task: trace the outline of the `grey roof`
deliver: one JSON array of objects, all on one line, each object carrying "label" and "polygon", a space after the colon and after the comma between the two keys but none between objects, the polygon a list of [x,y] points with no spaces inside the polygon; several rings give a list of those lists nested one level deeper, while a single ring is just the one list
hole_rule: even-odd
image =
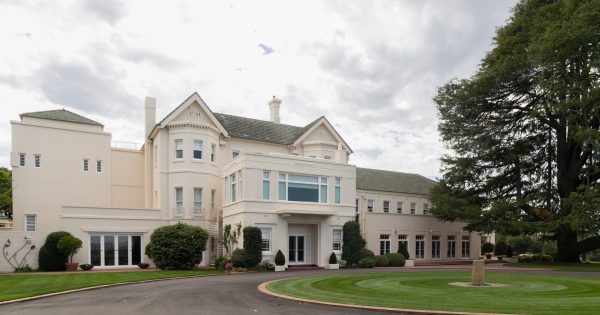
[{"label": "grey roof", "polygon": [[58,110],[52,110],[35,112],[23,113],[19,115],[22,117],[30,117],[68,122],[86,124],[92,125],[103,126],[103,125],[95,121],[82,116],[64,109]]},{"label": "grey roof", "polygon": [[436,182],[418,174],[405,173],[356,167],[356,175],[357,179],[356,184],[356,189],[402,193],[428,195],[431,187]]}]

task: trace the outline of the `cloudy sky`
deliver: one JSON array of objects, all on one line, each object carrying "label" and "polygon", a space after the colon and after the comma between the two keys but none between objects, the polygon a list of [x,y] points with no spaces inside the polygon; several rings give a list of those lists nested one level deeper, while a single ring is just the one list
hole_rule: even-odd
[{"label": "cloudy sky", "polygon": [[439,176],[439,156],[444,151],[437,132],[436,108],[431,100],[438,87],[454,77],[468,77],[475,71],[485,52],[490,50],[495,29],[505,23],[516,0],[426,1],[165,1],[161,2],[100,0],[56,1],[0,0],[0,166],[9,166],[10,138],[10,120],[18,120],[18,113],[51,109],[65,108],[103,123],[115,140],[143,143],[143,96],[155,96],[157,100],[157,119],[161,118],[196,90],[214,111],[268,120],[267,101],[274,95],[282,99],[282,123],[304,125],[322,114],[327,117],[354,150],[350,162],[359,166],[418,173],[431,177]]}]

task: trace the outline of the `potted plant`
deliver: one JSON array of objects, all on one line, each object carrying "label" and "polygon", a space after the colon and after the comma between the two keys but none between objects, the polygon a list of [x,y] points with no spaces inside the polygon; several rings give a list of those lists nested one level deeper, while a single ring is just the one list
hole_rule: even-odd
[{"label": "potted plant", "polygon": [[58,250],[65,254],[69,258],[69,262],[65,264],[68,271],[76,271],[78,267],[79,263],[73,263],[73,257],[78,251],[82,246],[82,241],[74,236],[69,235],[63,237],[58,241],[57,246]]},{"label": "potted plant", "polygon": [[332,252],[329,259],[329,269],[339,269],[338,259],[337,258],[336,254]]},{"label": "potted plant", "polygon": [[285,271],[285,263],[286,263],[284,254],[280,251],[282,250],[278,250],[275,257],[275,270],[276,272]]},{"label": "potted plant", "polygon": [[398,248],[397,253],[402,254],[402,257],[403,255],[405,259],[405,263],[404,266],[407,267],[414,267],[414,260],[412,259],[410,259],[410,255],[408,251],[408,250],[404,244],[405,243],[400,242],[398,245]]}]

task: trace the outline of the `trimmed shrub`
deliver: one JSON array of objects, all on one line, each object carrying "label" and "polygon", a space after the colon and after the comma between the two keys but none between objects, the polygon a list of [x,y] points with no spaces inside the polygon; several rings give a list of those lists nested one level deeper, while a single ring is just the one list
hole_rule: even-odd
[{"label": "trimmed shrub", "polygon": [[58,250],[62,252],[64,254],[68,256],[70,264],[71,263],[73,262],[73,257],[78,251],[82,246],[82,241],[79,239],[71,235],[70,235],[62,237],[58,242],[57,245]]},{"label": "trimmed shrub", "polygon": [[66,269],[65,263],[66,263],[68,257],[57,248],[57,245],[60,239],[65,236],[71,236],[71,234],[63,231],[53,232],[48,235],[44,244],[40,249],[38,259],[39,269],[42,271],[65,271]]},{"label": "trimmed shrub", "polygon": [[389,265],[389,261],[387,257],[385,255],[381,255],[379,256],[375,256],[374,262],[375,260],[375,266],[380,267],[386,267]]},{"label": "trimmed shrub", "polygon": [[359,257],[360,259],[367,258],[375,259],[375,255],[371,250],[364,248],[359,251]]},{"label": "trimmed shrub", "polygon": [[391,267],[403,267],[405,264],[405,259],[403,255],[399,253],[390,253],[385,256],[388,258],[390,268]]},{"label": "trimmed shrub", "polygon": [[226,263],[224,267],[224,270],[228,271],[232,271],[234,267],[233,264],[234,263],[228,262],[230,263]]},{"label": "trimmed shrub", "polygon": [[264,260],[257,265],[257,269],[264,271],[270,270],[274,270],[275,266],[270,260]]},{"label": "trimmed shrub", "polygon": [[278,266],[284,266],[286,262],[284,254],[280,251],[282,250],[278,250],[275,257],[275,264]]},{"label": "trimmed shrub", "polygon": [[150,238],[150,242],[146,247],[145,252],[154,262],[157,267],[164,270],[181,270],[192,269],[202,261],[202,253],[206,248],[206,243],[208,236],[207,232],[203,229],[199,227],[181,223],[173,225],[165,226],[156,229],[152,234]]},{"label": "trimmed shrub", "polygon": [[260,229],[256,227],[245,227],[243,230],[243,248],[244,248],[247,261],[246,262],[246,268],[250,268],[254,267],[259,264],[262,260],[262,249],[261,245],[262,239],[262,234]]},{"label": "trimmed shrub", "polygon": [[357,264],[359,268],[374,268],[376,264],[375,260],[372,258],[363,258],[359,260]]},{"label": "trimmed shrub", "polygon": [[506,256],[510,258],[514,256],[512,247],[509,245],[508,244],[506,252]]},{"label": "trimmed shrub", "polygon": [[398,250],[397,253],[402,254],[405,260],[408,259],[410,259],[410,256],[408,250],[404,244],[404,243],[399,242],[398,246]]},{"label": "trimmed shrub", "polygon": [[231,257],[231,261],[234,267],[239,268],[247,268],[247,260],[246,253],[245,249],[238,249],[234,250]]},{"label": "trimmed shrub", "polygon": [[506,242],[502,241],[497,241],[495,245],[494,253],[497,257],[498,256],[506,255],[507,253],[508,244]]},{"label": "trimmed shrub", "polygon": [[364,248],[366,243],[362,237],[360,233],[360,226],[358,222],[353,221],[349,221],[344,224],[343,229],[343,236],[342,259],[344,260],[350,265],[356,264],[361,257],[360,254],[360,250]]},{"label": "trimmed shrub", "polygon": [[483,244],[481,248],[482,252],[482,254],[485,254],[494,252],[494,244],[487,242]]},{"label": "trimmed shrub", "polygon": [[332,252],[329,258],[329,264],[337,264],[338,262],[336,254]]}]

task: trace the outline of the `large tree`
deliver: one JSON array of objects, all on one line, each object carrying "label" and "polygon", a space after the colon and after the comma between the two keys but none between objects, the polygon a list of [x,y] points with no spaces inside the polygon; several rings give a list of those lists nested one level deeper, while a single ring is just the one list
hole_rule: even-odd
[{"label": "large tree", "polygon": [[432,214],[443,220],[460,220],[468,222],[467,229],[487,232],[494,231],[510,234],[537,234],[556,241],[558,250],[555,260],[566,262],[579,261],[579,255],[600,246],[600,0],[567,0],[563,1],[523,0],[514,7],[512,16],[505,26],[497,30],[493,49],[486,54],[477,72],[469,79],[453,80],[440,88],[434,100],[438,106],[440,122],[439,128],[442,138],[450,153],[442,157],[442,179],[432,190]]},{"label": "large tree", "polygon": [[12,174],[10,170],[4,167],[0,167],[0,215],[5,215],[12,219]]}]

